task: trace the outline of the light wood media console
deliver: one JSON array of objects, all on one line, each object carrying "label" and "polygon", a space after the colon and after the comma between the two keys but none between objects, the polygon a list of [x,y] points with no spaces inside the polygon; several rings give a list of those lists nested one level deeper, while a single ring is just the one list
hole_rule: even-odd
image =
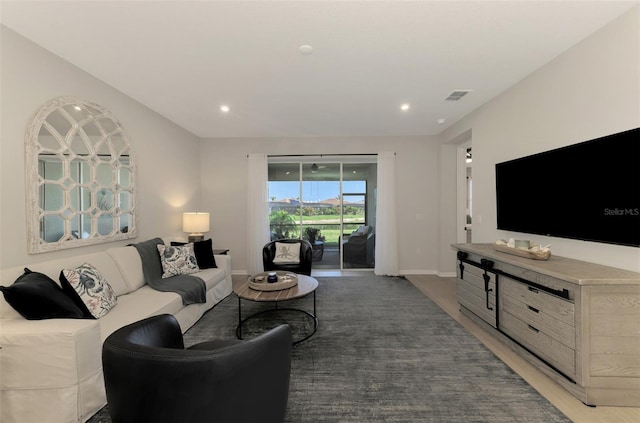
[{"label": "light wood media console", "polygon": [[547,261],[533,260],[495,251],[492,244],[452,244],[457,251],[457,298],[462,312],[497,337],[587,405],[640,406],[640,274],[634,272],[552,255]]}]

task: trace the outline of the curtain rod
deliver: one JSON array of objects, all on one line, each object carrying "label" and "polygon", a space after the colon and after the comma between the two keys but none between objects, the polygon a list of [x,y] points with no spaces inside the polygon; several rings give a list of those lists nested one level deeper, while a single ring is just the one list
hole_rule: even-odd
[{"label": "curtain rod", "polygon": [[[378,153],[348,153],[344,154],[302,154],[280,155],[266,155],[270,158],[287,157],[321,157],[319,158],[326,157],[333,157],[356,156],[378,156]],[[393,153],[395,156],[396,154],[394,151]]]},{"label": "curtain rod", "polygon": [[[364,157],[369,156],[377,157],[379,155],[376,153],[348,153],[344,154],[301,154],[279,155],[267,155],[266,158],[274,158],[297,157],[321,157],[319,158],[328,157],[335,157],[356,156],[360,156]],[[396,152],[393,152],[394,156],[396,155]],[[251,155],[247,154],[247,158]]]},{"label": "curtain rod", "polygon": [[353,153],[349,154],[302,154],[280,155],[267,155],[267,157],[321,157],[348,156],[375,156],[379,155],[375,153],[370,154],[364,153]]}]

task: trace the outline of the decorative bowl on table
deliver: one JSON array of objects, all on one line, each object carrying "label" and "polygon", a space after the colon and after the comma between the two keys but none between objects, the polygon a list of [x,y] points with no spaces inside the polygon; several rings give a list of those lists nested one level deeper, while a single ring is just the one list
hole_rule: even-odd
[{"label": "decorative bowl on table", "polygon": [[551,253],[549,246],[542,247],[527,240],[523,246],[517,246],[519,242],[524,242],[522,241],[514,241],[513,243],[511,239],[509,241],[499,240],[493,244],[494,250],[517,256],[535,260],[549,260]]},{"label": "decorative bowl on table", "polygon": [[[288,289],[298,284],[298,278],[295,273],[282,271],[278,271],[276,272],[264,272],[251,276],[248,280],[249,287],[252,289],[262,291],[274,291]],[[277,277],[277,281],[273,282],[269,282],[269,274],[272,274],[275,273]]]}]

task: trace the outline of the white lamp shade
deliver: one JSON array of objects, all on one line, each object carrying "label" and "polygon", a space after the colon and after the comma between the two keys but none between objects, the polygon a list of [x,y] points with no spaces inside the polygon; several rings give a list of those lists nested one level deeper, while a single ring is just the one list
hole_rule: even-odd
[{"label": "white lamp shade", "polygon": [[183,231],[189,233],[199,233],[208,232],[210,228],[210,218],[209,213],[193,212],[183,213]]}]

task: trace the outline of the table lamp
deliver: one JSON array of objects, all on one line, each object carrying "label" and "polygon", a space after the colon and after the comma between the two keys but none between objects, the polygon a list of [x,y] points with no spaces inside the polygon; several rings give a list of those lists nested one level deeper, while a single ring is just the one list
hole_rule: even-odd
[{"label": "table lamp", "polygon": [[185,212],[183,215],[183,231],[189,233],[188,242],[202,241],[204,238],[203,232],[208,232],[210,228],[210,218],[209,213],[197,212]]}]

